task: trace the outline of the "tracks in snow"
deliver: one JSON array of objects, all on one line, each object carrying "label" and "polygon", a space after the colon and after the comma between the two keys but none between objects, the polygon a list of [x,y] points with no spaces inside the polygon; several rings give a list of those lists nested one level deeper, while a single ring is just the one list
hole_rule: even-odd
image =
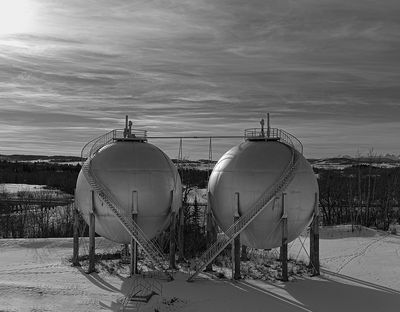
[{"label": "tracks in snow", "polygon": [[[345,267],[358,258],[364,256],[371,247],[375,247],[376,245],[384,240],[389,237],[390,237],[390,234],[385,233],[384,235],[377,238],[371,241],[366,244],[361,245],[359,248],[355,249],[352,253],[344,255],[338,256],[321,258],[321,262],[329,263],[332,262],[338,262],[339,267],[336,271],[336,273],[340,273]],[[398,248],[396,251],[399,256]]]}]

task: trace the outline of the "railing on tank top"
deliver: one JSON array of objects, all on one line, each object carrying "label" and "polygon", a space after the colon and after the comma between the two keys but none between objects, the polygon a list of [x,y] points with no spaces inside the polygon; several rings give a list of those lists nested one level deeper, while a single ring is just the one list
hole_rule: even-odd
[{"label": "railing on tank top", "polygon": [[250,129],[245,129],[244,134],[245,139],[253,140],[274,139],[278,139],[282,142],[294,148],[303,155],[303,146],[301,142],[297,138],[291,134],[281,129],[277,128],[269,128],[263,130],[260,128],[248,128]]},{"label": "railing on tank top", "polygon": [[[102,147],[115,141],[116,140],[128,140],[147,141],[147,131],[143,130],[131,129],[130,132],[125,129],[114,129],[90,141],[82,148],[81,155],[82,161],[95,155]],[[279,128],[269,128],[263,130],[260,128],[250,128],[244,130],[244,138],[251,140],[261,140],[270,138],[273,139],[278,139],[282,142],[294,148],[303,155],[303,145],[295,136]]]},{"label": "railing on tank top", "polygon": [[102,147],[115,141],[116,140],[130,140],[147,141],[147,130],[142,130],[132,129],[129,133],[124,129],[115,129],[108,132],[90,141],[82,148],[81,155],[82,161],[95,155]]}]

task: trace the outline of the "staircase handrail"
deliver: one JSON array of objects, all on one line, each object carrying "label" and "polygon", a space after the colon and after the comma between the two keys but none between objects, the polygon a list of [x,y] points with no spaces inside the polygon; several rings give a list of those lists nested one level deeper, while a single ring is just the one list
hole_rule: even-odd
[{"label": "staircase handrail", "polygon": [[115,134],[117,129],[114,129],[100,136],[93,139],[84,145],[84,146],[81,151],[81,158],[83,161],[90,158],[102,147],[111,142],[112,142],[115,137]]},{"label": "staircase handrail", "polygon": [[200,259],[201,263],[197,263],[198,266],[195,272],[188,279],[189,282],[198,274],[238,235],[255,219],[274,198],[275,195],[282,189],[290,183],[294,176],[294,172],[297,166],[298,160],[299,158],[294,148],[289,147],[291,151],[291,160],[277,180],[273,185],[267,188],[259,198],[251,207],[248,211],[229,227],[219,239],[204,252]]},{"label": "staircase handrail", "polygon": [[298,139],[293,135],[289,133],[284,130],[277,128],[270,128],[269,131],[267,129],[255,128],[249,128],[244,130],[244,137],[247,139],[256,139],[256,140],[273,138],[276,139],[280,139],[280,141],[294,148],[303,155],[303,146],[299,139]]},{"label": "staircase handrail", "polygon": [[137,140],[142,141],[146,140],[147,136],[147,131],[145,130],[131,129],[128,134],[125,129],[114,129],[106,133],[93,139],[84,145],[81,151],[81,158],[82,160],[90,158],[94,156],[100,149],[106,145],[111,143],[117,139],[122,140]]}]

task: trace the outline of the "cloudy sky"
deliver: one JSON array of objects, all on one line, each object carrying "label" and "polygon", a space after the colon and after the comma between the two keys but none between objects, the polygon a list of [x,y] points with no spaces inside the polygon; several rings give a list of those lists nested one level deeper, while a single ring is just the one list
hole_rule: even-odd
[{"label": "cloudy sky", "polygon": [[[132,117],[135,126],[149,131],[149,135],[242,135],[243,129],[259,126],[259,120],[269,111],[272,117],[272,126],[282,128],[298,137],[304,144],[306,157],[366,154],[371,147],[378,153],[400,153],[400,0],[245,0],[75,0],[0,0],[0,154],[18,153],[79,155],[81,147],[92,138],[114,128],[123,128],[125,113]],[[194,159],[208,157],[208,141],[186,140],[183,155]],[[241,140],[215,140],[213,147],[215,158]],[[154,142],[176,158],[179,146],[176,140]]]}]

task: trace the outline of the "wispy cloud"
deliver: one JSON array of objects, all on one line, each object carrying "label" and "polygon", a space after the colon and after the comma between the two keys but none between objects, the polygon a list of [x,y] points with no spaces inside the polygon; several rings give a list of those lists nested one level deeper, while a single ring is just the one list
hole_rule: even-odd
[{"label": "wispy cloud", "polygon": [[[110,129],[123,127],[124,114],[129,114],[135,121],[135,126],[146,128],[154,135],[242,134],[244,128],[258,126],[258,120],[271,111],[273,125],[289,130],[304,141],[307,156],[349,155],[374,147],[376,151],[400,153],[398,141],[400,110],[400,58],[400,41],[399,2],[394,0],[316,1],[268,1],[254,0],[246,2],[225,0],[151,1],[76,1],[30,0],[35,7],[34,23],[31,30],[23,33],[0,35],[0,131],[2,135],[0,152],[78,154],[85,141]],[[207,157],[208,142],[188,141],[185,146],[191,158]],[[176,158],[177,142],[160,142],[158,144]],[[216,142],[215,154],[219,155],[237,140]]]}]

